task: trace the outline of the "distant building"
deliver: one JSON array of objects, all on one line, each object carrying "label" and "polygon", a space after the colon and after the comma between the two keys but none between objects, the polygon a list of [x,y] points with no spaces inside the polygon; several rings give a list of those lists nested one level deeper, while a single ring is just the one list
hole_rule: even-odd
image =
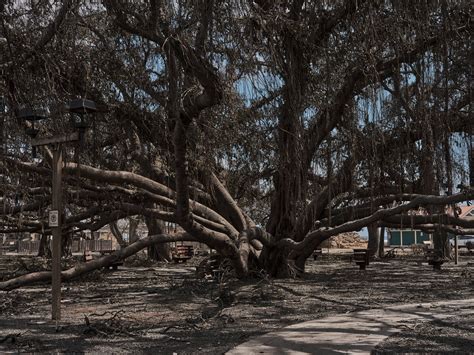
[{"label": "distant building", "polygon": [[[388,242],[391,247],[402,246],[409,246],[415,244],[422,244],[429,241],[432,242],[432,235],[417,229],[405,228],[392,228],[388,230]],[[470,220],[474,219],[474,206],[460,206],[459,217],[461,218]]]},{"label": "distant building", "polygon": [[388,239],[390,247],[403,246],[409,246],[415,244],[422,244],[425,242],[431,241],[431,235],[425,232],[415,229],[408,228],[404,229],[388,229]]},{"label": "distant building", "polygon": [[461,208],[461,212],[459,215],[460,218],[463,218],[469,220],[473,220],[474,218],[474,206],[463,206],[459,208]]}]

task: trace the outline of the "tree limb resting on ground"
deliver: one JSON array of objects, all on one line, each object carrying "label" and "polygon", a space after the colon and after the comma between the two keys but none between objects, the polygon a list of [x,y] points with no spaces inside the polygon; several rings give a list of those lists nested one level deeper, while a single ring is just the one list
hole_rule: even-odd
[{"label": "tree limb resting on ground", "polygon": [[[70,280],[79,276],[110,265],[116,262],[135,254],[145,248],[154,244],[181,241],[191,241],[195,240],[193,237],[186,233],[181,233],[183,234],[173,235],[161,234],[145,237],[128,246],[109,255],[84,263],[75,266],[67,270],[62,271],[61,276],[62,280],[65,281]],[[8,291],[33,284],[39,282],[46,282],[51,280],[52,271],[42,271],[40,272],[35,272],[23,275],[0,283],[0,291]]]}]

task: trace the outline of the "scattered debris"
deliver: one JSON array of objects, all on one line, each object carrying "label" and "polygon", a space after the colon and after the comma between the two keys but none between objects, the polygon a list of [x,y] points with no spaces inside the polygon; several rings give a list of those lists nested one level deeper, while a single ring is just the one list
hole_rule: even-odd
[{"label": "scattered debris", "polygon": [[[115,312],[111,312],[107,311],[100,314],[94,313],[88,315],[84,315],[84,320],[86,327],[83,332],[83,334],[87,335],[107,337],[113,337],[122,335],[135,336],[140,323],[137,321],[125,316],[125,312],[122,309]],[[102,318],[107,315],[111,315],[108,318]],[[97,318],[91,321],[92,317],[96,317]]]},{"label": "scattered debris", "polygon": [[325,241],[319,245],[323,248],[333,248],[344,249],[363,248],[367,248],[367,241],[361,238],[357,232],[349,232],[347,233],[343,233],[336,235]]},{"label": "scattered debris", "polygon": [[8,334],[2,338],[0,340],[0,344],[3,343],[7,342],[9,339],[12,344],[16,342],[16,338],[22,335],[20,334],[22,333],[15,333],[11,334]]},{"label": "scattered debris", "polygon": [[[50,285],[36,285],[26,288],[0,293],[0,339],[7,335],[21,332],[21,336],[6,339],[0,346],[0,352],[21,352],[38,353],[69,352],[114,353],[120,351],[140,353],[146,349],[151,353],[200,353],[209,354],[222,353],[251,336],[278,329],[290,324],[324,317],[330,314],[351,312],[400,303],[415,303],[424,305],[440,299],[472,298],[472,268],[448,264],[442,273],[434,273],[427,265],[418,266],[403,256],[380,263],[367,274],[360,274],[347,259],[349,254],[336,251],[331,255],[331,263],[307,261],[307,274],[295,279],[274,279],[262,272],[247,280],[238,280],[230,274],[222,278],[198,278],[188,265],[170,263],[163,267],[124,268],[121,273],[104,273],[100,281],[77,279],[67,283],[62,299],[75,301],[64,305],[62,328],[57,332],[50,320]],[[0,267],[7,272],[17,266],[0,257]],[[405,327],[417,331],[421,326],[407,323]],[[189,261],[197,263],[202,260],[195,257]],[[30,334],[22,335],[29,330]]]}]

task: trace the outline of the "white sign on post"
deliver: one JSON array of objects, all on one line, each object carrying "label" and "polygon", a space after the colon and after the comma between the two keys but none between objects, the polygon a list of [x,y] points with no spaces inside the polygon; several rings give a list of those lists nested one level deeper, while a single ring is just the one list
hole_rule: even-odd
[{"label": "white sign on post", "polygon": [[50,211],[49,212],[49,219],[48,223],[50,227],[58,227],[59,225],[59,211],[57,210],[52,210]]}]

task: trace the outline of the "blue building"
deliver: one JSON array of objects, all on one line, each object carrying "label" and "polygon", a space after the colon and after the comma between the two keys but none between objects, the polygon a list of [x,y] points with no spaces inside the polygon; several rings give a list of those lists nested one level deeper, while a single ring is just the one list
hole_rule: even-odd
[{"label": "blue building", "polygon": [[424,242],[432,242],[431,235],[423,231],[414,229],[407,228],[405,229],[388,229],[388,242],[389,246],[393,247],[400,246],[409,246],[415,244],[424,244]]}]

